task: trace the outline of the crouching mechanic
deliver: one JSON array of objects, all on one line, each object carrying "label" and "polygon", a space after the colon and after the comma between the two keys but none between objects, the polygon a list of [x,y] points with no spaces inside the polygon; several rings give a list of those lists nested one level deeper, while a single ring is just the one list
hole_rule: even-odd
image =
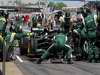
[{"label": "crouching mechanic", "polygon": [[72,52],[72,48],[68,45],[66,44],[68,40],[66,35],[65,34],[60,32],[59,30],[58,33],[55,37],[54,35],[53,44],[47,49],[48,50],[44,52],[44,53],[37,62],[37,64],[41,64],[42,61],[49,58],[49,57],[51,53],[55,55],[59,52],[63,52],[61,51],[63,50],[64,61],[66,62],[66,60],[68,64],[72,64],[73,63],[71,58],[72,54],[71,56]]}]

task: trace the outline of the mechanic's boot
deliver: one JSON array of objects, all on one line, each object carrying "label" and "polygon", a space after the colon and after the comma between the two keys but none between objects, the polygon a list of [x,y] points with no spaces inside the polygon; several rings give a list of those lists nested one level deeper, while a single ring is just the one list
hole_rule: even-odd
[{"label": "mechanic's boot", "polygon": [[79,55],[76,56],[76,61],[79,61],[83,58]]},{"label": "mechanic's boot", "polygon": [[100,62],[99,58],[95,58],[95,63],[100,63]]},{"label": "mechanic's boot", "polygon": [[91,58],[90,60],[89,58],[89,63],[95,63],[95,59]]},{"label": "mechanic's boot", "polygon": [[73,64],[73,62],[70,57],[67,61],[67,64]]},{"label": "mechanic's boot", "polygon": [[37,64],[42,64],[40,63],[44,60],[40,58],[40,59],[37,60]]}]

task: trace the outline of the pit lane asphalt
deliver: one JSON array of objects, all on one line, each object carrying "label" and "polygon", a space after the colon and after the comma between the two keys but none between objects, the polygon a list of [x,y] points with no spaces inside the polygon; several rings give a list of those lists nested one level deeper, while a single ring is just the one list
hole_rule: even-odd
[{"label": "pit lane asphalt", "polygon": [[100,75],[100,63],[91,63],[79,61],[74,61],[74,64],[52,64],[45,61],[45,62],[42,63],[44,64],[36,64],[33,62],[26,59],[22,60],[25,62],[22,63],[17,60],[15,62],[16,64],[23,73],[25,75]]}]

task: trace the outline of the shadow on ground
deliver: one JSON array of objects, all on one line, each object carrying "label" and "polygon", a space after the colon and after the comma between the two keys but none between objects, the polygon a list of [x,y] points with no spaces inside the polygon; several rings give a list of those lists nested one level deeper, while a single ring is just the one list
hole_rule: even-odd
[{"label": "shadow on ground", "polygon": [[0,75],[3,75],[1,71],[0,70]]}]

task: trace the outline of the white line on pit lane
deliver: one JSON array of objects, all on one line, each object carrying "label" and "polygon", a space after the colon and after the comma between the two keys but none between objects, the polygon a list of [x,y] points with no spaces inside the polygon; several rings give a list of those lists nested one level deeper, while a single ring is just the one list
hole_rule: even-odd
[{"label": "white line on pit lane", "polygon": [[25,62],[17,55],[16,54],[16,58],[22,63]]}]

